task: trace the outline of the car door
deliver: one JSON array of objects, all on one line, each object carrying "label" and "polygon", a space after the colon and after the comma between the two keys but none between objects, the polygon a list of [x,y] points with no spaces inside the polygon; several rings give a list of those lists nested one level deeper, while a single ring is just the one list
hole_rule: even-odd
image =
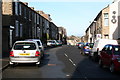
[{"label": "car door", "polygon": [[109,65],[111,62],[112,53],[113,49],[112,45],[109,45],[107,51],[106,52],[105,61],[107,66],[109,66]]},{"label": "car door", "polygon": [[101,57],[103,64],[106,64],[106,59],[107,53],[108,45],[105,45],[101,52]]}]

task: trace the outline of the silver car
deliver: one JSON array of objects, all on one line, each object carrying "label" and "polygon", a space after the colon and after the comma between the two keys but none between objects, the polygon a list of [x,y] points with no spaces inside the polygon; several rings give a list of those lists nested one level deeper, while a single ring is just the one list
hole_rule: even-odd
[{"label": "silver car", "polygon": [[36,63],[38,66],[40,64],[40,60],[42,56],[41,53],[41,49],[39,49],[39,47],[37,43],[38,42],[32,41],[16,41],[14,44],[10,53],[10,65],[13,65],[15,63]]}]

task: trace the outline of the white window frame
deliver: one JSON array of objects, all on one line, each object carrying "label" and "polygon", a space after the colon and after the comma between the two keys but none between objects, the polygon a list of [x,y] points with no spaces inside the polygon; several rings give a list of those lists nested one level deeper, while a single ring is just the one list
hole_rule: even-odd
[{"label": "white window frame", "polygon": [[29,21],[31,21],[31,11],[29,11]]},{"label": "white window frame", "polygon": [[39,15],[37,13],[37,24],[39,24]]},{"label": "white window frame", "polygon": [[34,14],[35,18],[35,23],[37,23],[36,20],[36,14]]},{"label": "white window frame", "polygon": [[[104,22],[104,26],[109,26],[109,14],[108,13],[104,13]],[[105,15],[105,14],[107,14],[107,18]]]},{"label": "white window frame", "polygon": [[22,15],[22,7],[20,3],[19,6],[19,15]]},{"label": "white window frame", "polygon": [[13,31],[14,30],[10,29],[10,47],[12,47],[12,41]]},{"label": "white window frame", "polygon": [[23,35],[23,24],[20,24],[20,37],[24,36]]},{"label": "white window frame", "polygon": [[18,37],[19,35],[19,21],[16,20],[15,23],[15,36]]},{"label": "white window frame", "polygon": [[24,18],[26,18],[27,14],[26,16],[26,11],[27,11],[25,7],[24,9]]},{"label": "white window frame", "polygon": [[18,2],[15,2],[15,14],[18,15]]}]

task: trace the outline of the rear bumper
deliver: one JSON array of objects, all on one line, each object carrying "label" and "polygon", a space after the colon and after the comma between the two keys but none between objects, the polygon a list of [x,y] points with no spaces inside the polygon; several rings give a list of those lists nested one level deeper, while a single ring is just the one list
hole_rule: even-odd
[{"label": "rear bumper", "polygon": [[40,61],[40,57],[33,57],[29,58],[25,57],[18,57],[20,58],[16,57],[10,57],[10,62],[13,63],[36,63]]},{"label": "rear bumper", "polygon": [[92,52],[88,50],[85,50],[84,53],[86,54],[90,54]]}]

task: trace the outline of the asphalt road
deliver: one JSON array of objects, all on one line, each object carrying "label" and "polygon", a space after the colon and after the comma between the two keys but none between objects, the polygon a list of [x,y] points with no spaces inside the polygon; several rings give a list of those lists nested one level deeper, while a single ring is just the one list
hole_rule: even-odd
[{"label": "asphalt road", "polygon": [[3,71],[2,75],[3,79],[11,79],[11,80],[15,79],[19,79],[26,80],[28,77],[28,79],[32,79],[34,80],[43,78],[48,79],[66,79],[74,80],[75,79],[91,80],[96,79],[94,80],[102,79],[115,80],[113,79],[120,80],[120,73],[115,73],[117,74],[110,73],[110,72],[107,68],[103,69],[99,67],[98,63],[94,62],[87,57],[89,56],[84,56],[80,54],[80,50],[75,46],[69,46],[65,45],[63,46],[54,48],[50,48],[46,50],[45,51],[45,55],[44,59],[42,59],[40,68],[39,66],[38,68],[35,64],[18,64],[13,68],[9,67]]}]

